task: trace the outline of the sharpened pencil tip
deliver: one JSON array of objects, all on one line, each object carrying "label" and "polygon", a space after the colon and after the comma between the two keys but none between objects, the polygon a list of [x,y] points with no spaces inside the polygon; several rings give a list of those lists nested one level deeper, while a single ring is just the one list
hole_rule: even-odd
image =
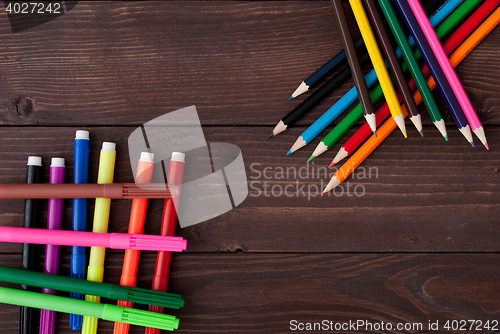
[{"label": "sharpened pencil tip", "polygon": [[377,132],[375,131],[373,131],[374,136],[377,137]]},{"label": "sharpened pencil tip", "polygon": [[291,148],[287,153],[287,155],[290,155],[292,153],[291,150]]},{"label": "sharpened pencil tip", "polygon": [[289,101],[293,99],[293,95],[291,96],[290,97],[287,101]]},{"label": "sharpened pencil tip", "polygon": [[272,133],[265,139],[269,139],[273,137],[274,136],[274,132],[270,132]]},{"label": "sharpened pencil tip", "polygon": [[488,151],[489,149],[489,147],[487,143],[485,143],[484,146],[485,146]]},{"label": "sharpened pencil tip", "polygon": [[328,167],[328,168],[332,168],[335,164],[334,162],[331,162],[329,166]]},{"label": "sharpened pencil tip", "polygon": [[401,129],[401,131],[405,138],[407,138],[407,134],[406,131]]},{"label": "sharpened pencil tip", "polygon": [[419,132],[422,138],[423,136],[424,138],[423,130],[420,130]]},{"label": "sharpened pencil tip", "polygon": [[448,136],[444,136],[444,138],[447,142],[448,140]]},{"label": "sharpened pencil tip", "polygon": [[309,162],[315,158],[315,156],[312,156],[306,161]]},{"label": "sharpened pencil tip", "polygon": [[472,146],[473,147],[475,148],[474,142],[472,140],[470,143]]}]

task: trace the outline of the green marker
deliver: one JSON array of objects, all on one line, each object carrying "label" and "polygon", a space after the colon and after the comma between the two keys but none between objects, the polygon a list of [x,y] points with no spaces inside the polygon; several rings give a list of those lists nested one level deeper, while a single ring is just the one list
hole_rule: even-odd
[{"label": "green marker", "polygon": [[4,303],[41,309],[46,309],[58,312],[78,314],[86,316],[93,317],[115,322],[122,322],[140,326],[157,328],[172,331],[178,328],[179,320],[173,316],[117,306],[109,304],[101,304],[63,297],[39,293],[0,287],[0,302]]},{"label": "green marker", "polygon": [[58,275],[53,275],[22,269],[0,266],[0,281],[36,287],[55,289],[62,291],[84,294],[90,294],[115,300],[124,300],[136,303],[147,305],[151,304],[163,307],[178,309],[184,306],[185,299],[181,296],[177,294],[156,291],[140,288],[123,286],[115,284],[96,282]]},{"label": "green marker", "polygon": [[[318,145],[311,156],[308,161],[310,161],[316,157],[330,149],[342,136],[348,130],[362,117],[362,113],[361,106],[358,104],[345,118],[326,135]],[[458,7],[454,12],[435,29],[438,38],[441,39],[453,29],[468,13],[478,5],[481,0],[466,0],[463,4]],[[374,89],[370,95],[373,103],[378,102],[382,96],[380,85]],[[408,71],[408,66],[406,62],[403,62],[401,67],[403,71]],[[417,49],[414,54],[416,60],[421,58],[420,52]],[[431,118],[432,120],[432,112],[430,112]],[[428,87],[426,82],[424,86]],[[423,99],[425,97],[421,94]]]}]

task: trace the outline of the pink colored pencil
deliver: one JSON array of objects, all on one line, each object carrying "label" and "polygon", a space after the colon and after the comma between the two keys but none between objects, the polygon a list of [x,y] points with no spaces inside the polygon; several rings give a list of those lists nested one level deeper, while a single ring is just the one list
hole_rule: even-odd
[{"label": "pink colored pencil", "polygon": [[438,62],[443,71],[444,74],[450,85],[453,92],[457,99],[472,130],[488,150],[489,148],[486,139],[483,127],[456,73],[450,63],[447,56],[420,3],[419,0],[406,0],[416,19],[432,51],[435,55]]}]

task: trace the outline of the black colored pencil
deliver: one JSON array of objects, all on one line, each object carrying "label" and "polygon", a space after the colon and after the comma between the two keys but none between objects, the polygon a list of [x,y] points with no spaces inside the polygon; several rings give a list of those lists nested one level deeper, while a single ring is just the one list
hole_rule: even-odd
[{"label": "black colored pencil", "polygon": [[[351,72],[349,66],[346,66],[336,74],[332,78],[305,100],[280,120],[268,138],[270,138],[286,130],[289,126],[293,124],[322,100],[341,85],[343,83],[351,76]],[[365,64],[370,60],[367,52],[362,52],[363,54],[359,59],[360,63]]]}]

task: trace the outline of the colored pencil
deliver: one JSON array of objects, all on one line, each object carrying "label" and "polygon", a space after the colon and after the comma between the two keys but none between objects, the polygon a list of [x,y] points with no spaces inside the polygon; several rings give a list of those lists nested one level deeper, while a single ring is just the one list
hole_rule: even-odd
[{"label": "colored pencil", "polygon": [[[40,224],[40,200],[26,199],[24,209],[24,228],[37,228]],[[21,306],[20,308],[19,329],[19,334],[34,334],[37,328],[35,314],[33,308]],[[37,156],[29,156],[26,171],[26,183],[41,183],[43,178],[42,158]],[[36,258],[35,255],[36,250],[34,245],[24,243],[22,250],[22,268],[25,269],[34,270]],[[31,287],[23,284],[20,288],[21,290],[32,291]]]},{"label": "colored pencil", "polygon": [[[285,116],[275,127],[269,136],[268,139],[286,130],[290,126],[292,125],[321,101],[346,81],[351,76],[351,72],[349,66],[345,66],[322,86]],[[360,57],[359,62],[364,65],[369,62],[368,54],[364,51],[364,55]]]},{"label": "colored pencil", "polygon": [[[112,184],[113,182],[116,157],[116,144],[111,142],[103,142],[100,153],[97,184]],[[105,248],[101,247],[91,247],[90,252],[89,263],[87,271],[87,280],[95,282],[103,282],[105,254]],[[107,233],[109,220],[111,200],[106,198],[96,198],[94,211],[94,215],[92,231],[96,233]],[[82,326],[82,334],[95,334],[97,331],[98,319],[94,317],[90,317],[84,316]],[[95,295],[86,294],[84,299],[88,302],[100,303],[100,297]]]},{"label": "colored pencil", "polygon": [[[363,111],[364,116],[374,134],[376,134],[376,121],[372,103],[371,102],[367,86],[361,68],[360,63],[357,57],[355,48],[350,31],[341,0],[331,0],[336,21],[340,31],[341,38],[355,85]],[[372,58],[370,47],[372,47],[369,43],[366,44],[369,56]],[[366,41],[366,36],[363,35],[363,40]]]},{"label": "colored pencil", "polygon": [[[47,230],[59,230],[62,228],[63,210],[63,200],[58,198],[49,198],[48,202],[47,221]],[[53,244],[47,244],[45,250],[45,262],[44,273],[57,275],[59,270],[60,252],[60,246]],[[50,183],[64,183],[65,177],[65,162],[64,158],[51,158],[50,175]],[[40,334],[53,334],[55,330],[55,322],[56,314],[54,311],[46,309],[42,309],[40,315]],[[55,295],[57,291],[50,289],[42,289],[42,293]],[[39,229],[27,229],[25,233],[28,233]]]},{"label": "colored pencil", "polygon": [[395,80],[395,82],[403,99],[406,108],[410,115],[410,119],[422,137],[423,137],[423,132],[421,118],[411,92],[408,86],[407,82],[391,44],[389,37],[384,27],[384,24],[379,14],[374,0],[363,0],[368,16],[372,24],[373,30],[378,38],[381,48],[388,63]]},{"label": "colored pencil", "polygon": [[21,305],[36,308],[47,308],[53,312],[72,313],[101,318],[110,321],[124,321],[134,325],[143,326],[153,326],[167,330],[173,330],[178,328],[179,321],[175,317],[167,315],[152,313],[147,311],[124,308],[109,304],[98,304],[85,301],[62,297],[0,287],[0,302],[15,305]]},{"label": "colored pencil", "polygon": [[446,79],[422,33],[408,5],[405,0],[395,0],[398,9],[405,23],[416,42],[418,48],[431,72],[433,78],[436,80],[438,88],[446,103],[450,111],[450,113],[460,131],[471,145],[474,146],[469,125],[466,120],[456,98],[451,89],[447,80]]},{"label": "colored pencil", "polygon": [[[368,156],[397,126],[393,120],[389,118],[379,129],[378,137],[371,136],[334,175],[325,188],[322,193],[323,194],[333,189],[346,179]],[[492,29],[500,23],[500,8],[497,8],[457,49],[449,58],[451,65],[455,67],[487,36]],[[428,83],[431,89],[435,88],[436,84],[433,78],[429,78]],[[421,101],[420,93],[416,92],[414,96],[417,103]]]},{"label": "colored pencil", "polygon": [[[287,154],[290,154],[305,146],[312,140],[357,99],[358,95],[355,87],[352,87],[348,92],[331,107],[300,135]],[[464,0],[450,0],[437,10],[431,17],[432,18],[431,23],[435,26],[439,24],[446,17],[443,15],[437,15],[442,12],[449,12],[448,8],[451,7],[455,8],[456,3],[460,4]],[[369,88],[377,82],[377,76],[374,70],[372,70],[365,76],[366,83]],[[375,102],[372,95],[372,102],[375,103],[382,97],[382,93]],[[399,47],[395,49],[399,59],[401,56],[401,52],[398,56]],[[361,105],[358,110],[362,112]],[[403,65],[402,68],[404,70]]]},{"label": "colored pencil", "polygon": [[464,114],[473,132],[480,140],[487,150],[489,150],[483,127],[476,112],[473,107],[471,102],[456,73],[451,65],[445,52],[423,9],[419,1],[417,0],[406,0],[411,10],[439,64]]},{"label": "colored pencil", "polygon": [[355,18],[366,45],[371,60],[375,70],[385,98],[389,106],[391,112],[391,116],[394,118],[405,138],[407,137],[404,119],[401,108],[396,95],[394,87],[390,79],[388,72],[369,22],[361,0],[348,0],[353,10]]},{"label": "colored pencil", "polygon": [[[302,82],[292,94],[288,101],[306,92],[320,80],[338,67],[346,63],[347,61],[346,54],[343,48],[342,50]],[[357,52],[362,52],[367,54],[366,50],[364,47],[364,41],[360,36],[354,43]]]},{"label": "colored pencil", "polygon": [[[124,286],[135,287],[137,279],[137,272],[139,263],[140,251],[138,250],[126,250],[124,256],[120,285]],[[143,199],[134,199],[132,203],[128,231],[129,234],[142,234],[144,230],[144,226],[146,215],[148,200],[147,198]],[[142,151],[137,167],[135,183],[150,183],[152,178],[154,163],[154,154]],[[114,334],[125,334],[129,332],[129,324],[121,322],[115,322],[114,327]],[[131,308],[133,304],[127,301],[119,300],[117,304],[119,306]]]},{"label": "colored pencil", "polygon": [[[77,130],[74,142],[74,156],[73,183],[88,183],[89,156],[90,148],[90,144],[89,131],[81,130]],[[72,247],[71,252],[70,271],[71,277],[85,279],[87,262],[86,249],[82,247]],[[72,230],[77,231],[87,231],[87,199],[73,199],[72,208]],[[73,330],[81,330],[83,320],[82,315],[70,314],[70,325]],[[83,300],[84,295],[71,292],[70,295],[71,298]]]},{"label": "colored pencil", "polygon": [[[346,51],[342,50],[323,65],[301,83],[291,96],[289,99],[290,100],[306,92],[322,79],[333,71],[339,66],[343,64],[347,61],[345,52]],[[442,0],[429,0],[424,2],[424,8],[426,12],[431,10]],[[360,46],[364,45],[363,39],[360,36],[354,43],[357,50]],[[367,54],[366,49],[364,48],[363,52]],[[360,57],[363,55],[358,53]]]},{"label": "colored pencil", "polygon": [[[445,51],[449,56],[460,43],[464,41],[467,36],[491,13],[500,2],[500,0],[487,0],[474,12],[464,24],[462,24],[444,44]],[[330,165],[330,167],[337,163],[349,155],[365,140],[369,137],[370,131],[362,126],[341,148]],[[415,89],[416,85],[414,80],[410,78],[409,85],[411,90]],[[426,65],[422,65],[422,72],[425,72],[425,76],[429,76],[429,71]],[[474,3],[476,6],[481,0],[469,0],[462,5],[467,5],[467,2]],[[377,112],[383,112],[386,108],[385,104]],[[470,11],[474,7],[468,7]],[[425,81],[425,87],[428,87],[427,83]]]},{"label": "colored pencil", "polygon": [[[152,290],[161,291],[166,292],[168,287],[170,267],[172,255],[172,252],[158,252],[152,284]],[[177,222],[177,213],[176,208],[178,208],[180,195],[172,199],[165,199],[161,227],[161,235],[168,236],[174,236]],[[173,152],[169,165],[167,184],[172,185],[176,185],[180,187],[182,185],[185,162],[185,153]],[[150,313],[151,312],[163,313],[163,308],[161,307],[151,305],[149,308]],[[150,328],[146,328],[145,334],[160,334],[159,329]]]},{"label": "colored pencil", "polygon": [[[361,118],[362,113],[358,104],[344,119],[329,132],[318,145],[311,156],[308,161],[325,152],[333,146],[348,129]],[[437,27],[436,31],[437,35],[441,38],[446,35],[473,9],[474,9],[481,0],[467,0],[458,8],[443,22]],[[432,101],[435,106],[435,111],[439,112],[439,110],[425,80],[416,61],[413,66],[415,66],[414,70],[418,68],[418,72],[415,71],[411,74],[421,74],[421,80],[418,87],[420,92],[429,91],[424,94],[424,102],[426,102],[425,97],[426,94],[431,105],[426,105],[432,120],[443,136],[447,139],[447,135],[444,120],[434,121],[437,116],[441,117],[441,112],[437,115],[433,115],[432,110]],[[394,15],[394,21],[388,20],[391,27],[391,23],[396,23],[401,27],[396,17],[392,6],[382,6],[383,12],[391,10]],[[421,58],[421,53],[417,50],[414,54],[415,59]],[[401,67],[404,72],[408,69],[407,63],[403,63]],[[372,94],[378,89],[380,90],[377,93],[381,96],[380,86],[377,86],[375,90],[370,93]],[[404,53],[412,54],[409,47]],[[455,32],[449,40],[456,36]],[[460,41],[468,35],[467,33]],[[406,39],[403,34],[401,38]]]}]

